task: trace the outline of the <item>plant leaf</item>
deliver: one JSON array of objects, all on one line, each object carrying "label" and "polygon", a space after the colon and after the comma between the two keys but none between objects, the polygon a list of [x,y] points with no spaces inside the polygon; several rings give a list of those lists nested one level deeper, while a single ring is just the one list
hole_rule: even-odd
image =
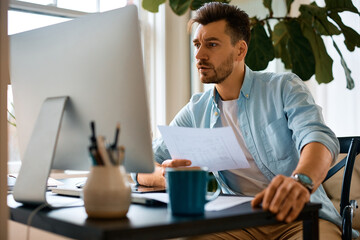
[{"label": "plant leaf", "polygon": [[181,15],[183,15],[188,10],[190,6],[192,1],[190,0],[170,0],[170,7],[172,8],[173,12],[180,16]]},{"label": "plant leaf", "polygon": [[[7,122],[11,125],[15,127],[16,127],[16,122],[11,120],[16,120],[16,118],[7,108],[8,116]],[[11,105],[13,106],[12,102]]]},{"label": "plant leaf", "polygon": [[302,79],[307,81],[315,72],[315,61],[310,44],[306,38],[302,34],[299,22],[295,20],[291,20],[289,21],[282,21],[275,25],[273,33],[273,39],[275,52],[275,56],[281,58],[286,68],[290,69]]},{"label": "plant leaf", "polygon": [[314,26],[316,30],[320,33],[320,35],[330,36],[333,35],[337,35],[341,34],[341,32],[335,25],[330,22],[325,18],[320,18],[322,19],[315,18],[314,21]]},{"label": "plant leaf", "polygon": [[203,6],[204,4],[211,1],[211,0],[208,1],[204,0],[194,0],[191,2],[190,9],[192,10],[196,10]]},{"label": "plant leaf", "polygon": [[194,0],[191,2],[190,9],[192,10],[196,10],[203,6],[205,4],[211,2],[217,2],[230,3],[231,0]]},{"label": "plant leaf", "polygon": [[142,7],[147,10],[153,13],[157,13],[159,8],[159,5],[163,4],[167,0],[143,0],[142,3]]},{"label": "plant leaf", "polygon": [[326,8],[328,10],[337,12],[348,11],[356,13],[360,14],[359,13],[359,12],[355,6],[353,5],[352,0],[325,0]]},{"label": "plant leaf", "polygon": [[285,23],[289,36],[287,46],[290,55],[290,59],[292,64],[292,72],[298,75],[301,79],[305,80],[309,80],[315,72],[315,61],[314,57],[309,41],[303,36],[299,22],[296,20],[286,21]]},{"label": "plant leaf", "polygon": [[302,21],[301,24],[301,29],[302,31],[304,36],[309,40],[315,59],[315,73],[316,79],[318,83],[328,83],[332,81],[333,80],[332,69],[332,65],[333,61],[329,55],[327,54],[325,46],[323,41],[320,35],[315,32],[313,28],[309,27],[305,22],[306,21]]},{"label": "plant leaf", "polygon": [[333,44],[341,59],[341,64],[344,69],[345,74],[346,78],[347,85],[346,86],[349,90],[353,89],[355,85],[354,82],[353,78],[351,76],[351,70],[349,69],[341,52],[333,38],[332,39]]},{"label": "plant leaf", "polygon": [[281,21],[274,26],[274,29],[272,34],[272,38],[274,47],[275,55],[276,58],[281,58],[281,59],[284,64],[286,69],[290,69],[293,67],[292,66],[289,53],[287,49],[287,45],[289,37],[286,26],[284,21]]},{"label": "plant leaf", "polygon": [[16,119],[14,115],[8,110],[7,111],[9,116],[9,120],[11,118],[15,120]]},{"label": "plant leaf", "polygon": [[301,15],[305,18],[308,25],[311,26],[315,27],[316,30],[322,35],[339,35],[341,32],[338,28],[327,19],[327,10],[316,5],[316,3],[313,3],[309,5],[301,5],[300,9]]},{"label": "plant leaf", "polygon": [[8,120],[8,123],[13,126],[16,127],[17,126],[16,123],[12,122]]},{"label": "plant leaf", "polygon": [[255,24],[251,30],[251,39],[249,45],[248,51],[245,59],[246,63],[252,70],[256,71],[265,69],[270,61],[274,59],[274,48],[271,40],[266,33],[264,26],[259,23]]},{"label": "plant leaf", "polygon": [[346,88],[350,89],[349,90],[353,89],[355,85],[354,82],[353,78],[351,76],[351,70],[348,68],[346,63],[343,57],[341,57],[341,64],[344,69],[345,74],[346,78],[346,82],[347,82]]},{"label": "plant leaf", "polygon": [[339,15],[337,12],[331,12],[329,15],[338,25],[342,31],[344,35],[345,40],[344,42],[346,46],[349,51],[354,51],[355,47],[360,47],[360,36],[356,31],[349,27],[343,24]]},{"label": "plant leaf", "polygon": [[294,0],[286,0],[287,12],[288,14],[290,12],[291,8],[291,4],[292,4]]},{"label": "plant leaf", "polygon": [[263,4],[267,9],[268,7],[269,13],[270,11],[270,16],[273,16],[272,1],[273,0],[263,0]]}]

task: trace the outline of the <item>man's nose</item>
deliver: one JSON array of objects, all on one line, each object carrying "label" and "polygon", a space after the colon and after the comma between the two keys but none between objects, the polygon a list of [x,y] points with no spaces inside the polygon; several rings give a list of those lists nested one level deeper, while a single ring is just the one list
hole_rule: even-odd
[{"label": "man's nose", "polygon": [[208,60],[208,55],[205,48],[201,46],[196,52],[195,54],[195,58],[198,60]]}]

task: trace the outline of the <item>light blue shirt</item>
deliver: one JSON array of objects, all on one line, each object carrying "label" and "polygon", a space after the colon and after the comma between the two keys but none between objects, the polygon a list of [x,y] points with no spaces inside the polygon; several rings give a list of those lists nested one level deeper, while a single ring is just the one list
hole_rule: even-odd
[{"label": "light blue shirt", "polygon": [[[307,144],[313,142],[320,142],[328,148],[332,155],[334,162],[339,152],[339,143],[334,133],[324,123],[320,107],[316,105],[308,89],[300,78],[291,73],[266,73],[253,71],[246,66],[245,77],[238,99],[238,122],[246,145],[260,171],[270,180],[278,174],[289,176],[297,166],[302,148]],[[201,128],[212,128],[221,126],[220,111],[218,106],[219,95],[215,88],[202,93],[193,95],[189,102],[175,117],[169,126],[175,126]],[[341,226],[341,218],[321,185],[311,196],[311,201],[322,203],[322,207],[319,213],[320,217]],[[159,163],[171,157],[162,139],[160,138],[152,142],[156,161]],[[214,173],[224,193],[234,193],[225,183],[221,172]]]}]

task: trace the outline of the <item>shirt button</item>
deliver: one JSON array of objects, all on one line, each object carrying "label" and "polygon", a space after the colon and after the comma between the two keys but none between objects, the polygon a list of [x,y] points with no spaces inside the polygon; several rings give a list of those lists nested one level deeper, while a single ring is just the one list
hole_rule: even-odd
[{"label": "shirt button", "polygon": [[249,96],[248,94],[245,95],[247,99]]},{"label": "shirt button", "polygon": [[217,116],[218,116],[218,112],[215,112],[214,115]]}]

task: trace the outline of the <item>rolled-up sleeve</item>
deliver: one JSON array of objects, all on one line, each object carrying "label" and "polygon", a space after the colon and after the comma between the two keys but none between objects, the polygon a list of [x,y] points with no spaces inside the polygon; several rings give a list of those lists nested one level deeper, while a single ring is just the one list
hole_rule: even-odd
[{"label": "rolled-up sleeve", "polygon": [[315,104],[315,102],[308,89],[301,79],[295,76],[295,77],[285,83],[283,95],[284,110],[288,120],[289,127],[293,132],[293,139],[299,152],[307,144],[313,142],[317,142],[321,143],[328,148],[332,155],[333,161],[335,161],[339,153],[339,143],[337,138],[333,131],[325,125],[322,115],[322,111],[321,107]]}]

